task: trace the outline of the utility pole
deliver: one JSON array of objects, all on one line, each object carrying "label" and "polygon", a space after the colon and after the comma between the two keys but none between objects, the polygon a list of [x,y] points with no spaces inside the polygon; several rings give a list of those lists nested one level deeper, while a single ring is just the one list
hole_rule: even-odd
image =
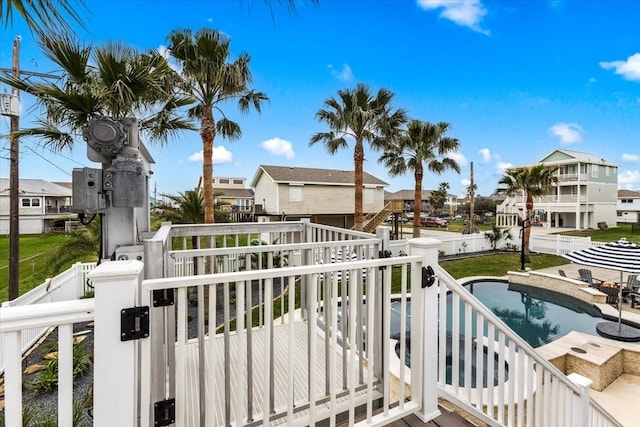
[{"label": "utility pole", "polygon": [[[9,261],[9,300],[15,300],[19,295],[19,139],[16,133],[19,129],[19,113],[17,110],[15,114],[11,114],[10,123],[10,177],[9,181],[10,203]],[[13,42],[12,59],[12,74],[13,78],[19,78],[20,74],[19,52],[20,48],[20,36],[17,36]],[[12,90],[12,95],[19,99],[19,91],[15,86]]]},{"label": "utility pole", "polygon": [[[0,114],[10,116],[10,160],[9,189],[9,224],[9,300],[13,300],[19,296],[19,222],[20,218],[19,211],[20,204],[19,167],[19,138],[17,134],[19,127],[19,90],[13,87],[10,95],[4,94],[0,95],[1,101]],[[25,71],[20,70],[20,36],[16,36],[13,44],[11,69],[0,68],[1,72],[11,72],[13,79],[19,79],[21,75],[25,75],[49,78],[58,78],[59,76],[49,74]]]}]

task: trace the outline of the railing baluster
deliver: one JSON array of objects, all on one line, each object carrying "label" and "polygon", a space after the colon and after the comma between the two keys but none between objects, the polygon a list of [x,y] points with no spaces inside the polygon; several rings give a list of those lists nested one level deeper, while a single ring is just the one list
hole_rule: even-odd
[{"label": "railing baluster", "polygon": [[294,366],[298,356],[296,351],[295,340],[296,333],[295,304],[295,296],[296,292],[295,281],[295,276],[287,276],[288,284],[288,342],[287,373],[287,417],[290,422],[293,420],[295,401],[295,371]]},{"label": "railing baluster", "polygon": [[208,327],[207,356],[208,364],[207,377],[208,397],[205,405],[207,410],[206,414],[207,426],[213,426],[218,425],[218,421],[216,413],[216,405],[212,403],[218,401],[218,383],[217,378],[218,356],[217,351],[218,345],[216,333],[216,321],[217,315],[216,308],[217,298],[215,284],[209,287],[209,295],[208,308],[209,316]]},{"label": "railing baluster", "polygon": [[464,378],[464,382],[465,394],[467,401],[471,402],[472,384],[472,357],[473,352],[472,337],[472,310],[470,304],[464,303],[465,326],[464,327],[464,367],[465,371]]},{"label": "railing baluster", "polygon": [[496,355],[495,350],[495,333],[494,324],[490,321],[488,321],[487,332],[487,406],[486,413],[493,418],[494,414],[495,372]]},{"label": "railing baluster", "polygon": [[[475,387],[475,407],[482,412],[483,408],[483,373],[488,372],[482,368],[484,367],[485,356],[484,351],[485,347],[483,339],[484,335],[484,317],[481,313],[475,312],[476,316],[475,353],[475,364],[476,368]],[[486,366],[489,367],[489,358],[487,353],[486,360]],[[488,384],[490,379],[486,378]]]},{"label": "railing baluster", "polygon": [[498,331],[498,362],[499,360],[498,369],[498,395],[497,399],[498,411],[498,421],[501,423],[505,423],[505,364],[506,361],[505,356],[505,337],[502,331]]},{"label": "railing baluster", "polygon": [[176,423],[178,426],[185,425],[185,418],[187,409],[186,404],[186,399],[187,363],[186,347],[187,339],[187,309],[186,307],[188,303],[187,288],[178,288],[177,315],[177,334],[176,357]]},{"label": "railing baluster", "polygon": [[[324,323],[331,326],[326,328],[325,334],[331,338],[328,344],[329,351],[328,366],[328,386],[330,390],[329,397],[330,395],[330,427],[335,427],[338,385],[336,363],[338,345],[337,341],[338,331],[337,319],[338,307],[338,274],[333,274],[331,282],[331,297],[329,302],[331,315],[329,319]],[[341,277],[344,281],[344,276]]]},{"label": "railing baluster", "polygon": [[73,413],[73,324],[67,324],[58,326],[58,425],[67,426],[72,425]]}]

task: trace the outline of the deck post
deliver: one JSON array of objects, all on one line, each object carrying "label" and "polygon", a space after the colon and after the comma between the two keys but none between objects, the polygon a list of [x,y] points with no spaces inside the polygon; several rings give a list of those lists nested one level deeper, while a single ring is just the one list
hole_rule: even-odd
[{"label": "deck post", "polygon": [[[153,409],[153,403],[175,397],[175,353],[174,348],[176,340],[175,325],[175,305],[156,307],[150,307],[150,382],[149,411]],[[144,240],[144,279],[158,279],[173,276],[168,274],[165,262],[166,254],[164,248],[166,237],[171,223],[163,222],[161,231],[152,238]],[[171,289],[165,292],[174,293],[175,300],[175,290]]]},{"label": "deck post", "polygon": [[[420,409],[416,415],[425,423],[440,415],[438,407],[438,386],[437,382],[438,360],[438,292],[439,288],[436,276],[436,280],[431,286],[421,287],[417,289],[412,289],[412,301],[419,297],[422,302],[422,322],[423,344],[421,350],[423,362],[421,373],[421,378],[416,378],[419,389],[416,394],[414,380],[412,376],[412,397],[416,395],[420,398]],[[423,268],[434,267],[438,264],[438,252],[441,244],[439,240],[431,238],[416,238],[408,240],[409,255],[413,256],[417,255],[423,258]]]},{"label": "deck post", "polygon": [[138,409],[138,354],[139,340],[121,341],[121,310],[135,306],[138,298],[139,286],[143,277],[143,263],[136,260],[104,262],[88,274],[95,287],[94,372],[94,427],[118,426],[127,427],[137,425]]},{"label": "deck post", "polygon": [[591,425],[589,418],[590,410],[590,387],[593,381],[590,379],[576,373],[572,373],[567,376],[572,382],[582,389],[582,393],[579,395],[573,395],[571,426],[577,427],[582,426]]}]

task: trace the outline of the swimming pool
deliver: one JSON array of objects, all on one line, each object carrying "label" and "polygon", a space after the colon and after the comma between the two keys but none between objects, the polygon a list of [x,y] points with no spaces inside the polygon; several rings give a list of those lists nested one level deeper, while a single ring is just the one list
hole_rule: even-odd
[{"label": "swimming pool", "polygon": [[[550,342],[572,331],[577,331],[596,336],[596,324],[602,321],[600,312],[589,304],[562,294],[541,289],[509,283],[503,280],[479,280],[465,284],[466,289],[478,299],[498,317],[534,348]],[[400,302],[392,302],[391,313],[391,338],[398,336],[400,321]],[[446,342],[447,349],[446,364],[446,383],[451,384],[453,375],[451,371],[452,361],[451,351],[452,345],[451,335],[448,331]],[[482,388],[487,386],[487,359],[493,359],[494,385],[498,383],[498,359],[496,355],[492,358],[484,357],[483,362]],[[449,316],[447,320],[447,330],[451,330],[452,297],[449,293],[447,297],[447,312]],[[464,365],[464,338],[462,334],[459,342],[460,352],[460,366]],[[405,356],[405,364],[409,367],[411,362],[410,349],[410,340],[407,340],[407,350]],[[472,362],[472,387],[476,387],[475,378],[475,358]],[[509,366],[505,363],[504,371],[505,381],[509,378]],[[410,299],[407,303],[407,325],[411,314]],[[463,371],[458,373],[460,386],[464,385]],[[400,356],[400,342],[395,347],[396,355]],[[475,329],[473,327],[472,334],[475,340]],[[459,325],[464,325],[463,318]]]},{"label": "swimming pool", "polygon": [[[465,288],[508,325],[522,338],[535,348],[550,342],[572,331],[577,331],[592,335],[598,335],[596,331],[596,324],[602,321],[601,313],[592,306],[582,301],[558,293],[517,284],[511,284],[503,280],[479,280],[465,284]],[[391,327],[392,335],[399,333],[400,317],[400,302],[392,302]],[[451,295],[447,295],[447,302],[449,309],[451,305]],[[410,300],[407,306],[407,312],[410,317]],[[448,309],[448,314],[453,311]]]}]

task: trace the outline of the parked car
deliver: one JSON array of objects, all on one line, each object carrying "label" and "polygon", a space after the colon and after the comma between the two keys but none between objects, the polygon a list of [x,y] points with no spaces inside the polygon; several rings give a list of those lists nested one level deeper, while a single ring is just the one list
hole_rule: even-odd
[{"label": "parked car", "polygon": [[421,219],[421,225],[427,227],[448,227],[448,223],[447,220],[441,218],[433,217],[427,217],[423,219]]}]

